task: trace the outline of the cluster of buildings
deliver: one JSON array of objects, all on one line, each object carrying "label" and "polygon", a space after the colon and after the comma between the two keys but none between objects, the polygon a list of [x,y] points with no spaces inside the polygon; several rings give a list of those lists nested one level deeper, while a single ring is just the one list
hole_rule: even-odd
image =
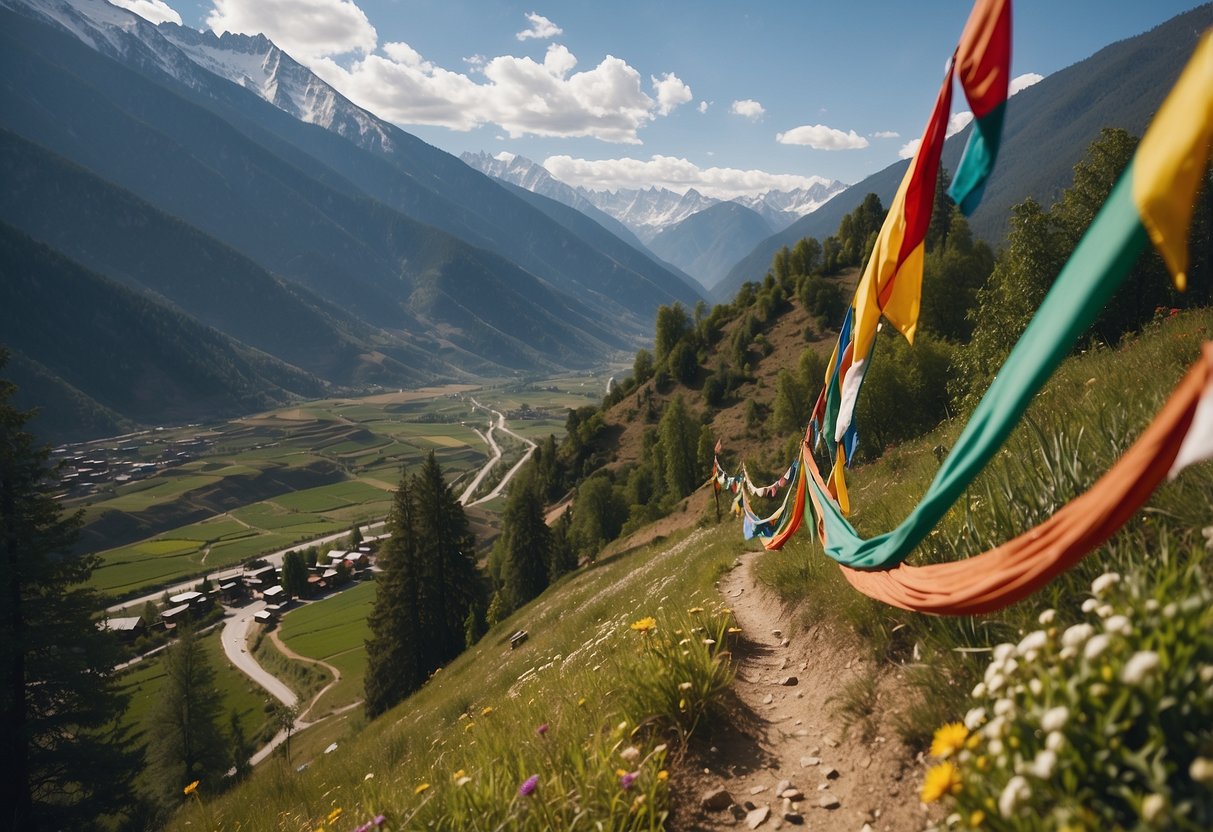
[{"label": "cluster of buildings", "polygon": [[116,486],[145,478],[161,470],[182,464],[196,457],[208,447],[208,440],[200,436],[178,439],[164,445],[154,457],[145,456],[143,449],[157,440],[149,438],[138,440],[127,438],[120,444],[87,443],[82,445],[55,448],[51,458],[62,465],[60,477],[65,492],[58,497],[80,497],[94,493],[104,486]]},{"label": "cluster of buildings", "polygon": [[[237,606],[252,600],[265,600],[265,608],[254,615],[255,619],[268,624],[297,603],[281,584],[281,569],[271,564],[254,561],[237,574],[226,577],[214,588],[209,591],[198,589],[182,592],[168,598],[165,607],[160,610],[157,623],[150,626],[160,626],[171,631],[184,621],[201,618],[218,604],[225,606]],[[374,549],[372,544],[364,544],[353,550],[330,550],[309,568],[307,598],[323,594],[353,580],[370,580]],[[104,624],[106,628],[117,633],[123,640],[132,641],[149,630],[149,624],[141,616],[109,618]]]}]

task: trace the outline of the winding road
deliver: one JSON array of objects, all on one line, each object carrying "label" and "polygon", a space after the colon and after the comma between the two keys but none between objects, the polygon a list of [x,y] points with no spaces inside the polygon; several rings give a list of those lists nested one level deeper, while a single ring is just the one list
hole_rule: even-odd
[{"label": "winding road", "polygon": [[[537,446],[535,442],[512,431],[507,427],[505,417],[501,412],[483,405],[473,398],[469,399],[475,408],[486,410],[495,416],[495,420],[491,419],[487,433],[476,432],[484,438],[492,452],[491,456],[459,498],[460,505],[475,506],[489,501],[499,496],[512,478],[530,458]],[[492,435],[496,429],[513,437],[527,446],[527,450],[519,461],[504,475],[499,483],[487,494],[475,500],[470,499],[483,480],[502,457],[502,452]]]}]

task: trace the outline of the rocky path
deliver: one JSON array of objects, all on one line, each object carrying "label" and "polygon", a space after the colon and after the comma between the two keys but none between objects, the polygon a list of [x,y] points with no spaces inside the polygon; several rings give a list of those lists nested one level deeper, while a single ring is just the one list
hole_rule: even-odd
[{"label": "rocky path", "polygon": [[846,731],[836,712],[839,699],[855,688],[857,679],[871,678],[873,669],[851,641],[816,625],[803,631],[775,596],[756,582],[750,570],[755,558],[778,555],[749,552],[720,580],[720,591],[743,631],[736,653],[739,663],[729,724],[713,726],[689,751],[690,787],[677,807],[671,828],[692,830],[805,828],[819,830],[921,830],[929,822],[917,796],[923,768],[898,741],[885,706],[896,702],[897,674],[887,674],[876,681],[876,711],[866,732],[857,725]]}]

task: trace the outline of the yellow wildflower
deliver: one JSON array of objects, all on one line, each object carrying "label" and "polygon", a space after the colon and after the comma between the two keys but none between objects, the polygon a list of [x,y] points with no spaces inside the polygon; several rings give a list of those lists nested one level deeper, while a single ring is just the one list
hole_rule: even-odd
[{"label": "yellow wildflower", "polygon": [[925,777],[921,792],[921,798],[923,802],[928,803],[936,802],[946,795],[953,795],[961,792],[962,786],[958,768],[950,762],[943,762],[929,769]]},{"label": "yellow wildflower", "polygon": [[968,736],[968,730],[963,723],[956,722],[943,725],[935,731],[930,751],[933,756],[944,758],[962,749]]},{"label": "yellow wildflower", "polygon": [[969,825],[973,828],[980,828],[985,820],[985,813],[981,810],[974,810],[969,817]]},{"label": "yellow wildflower", "polygon": [[704,608],[700,607],[693,607],[688,610],[688,614],[692,615],[704,612]]},{"label": "yellow wildflower", "polygon": [[473,729],[475,724],[473,721],[468,721],[464,728],[465,731],[469,731]]},{"label": "yellow wildflower", "polygon": [[668,780],[669,776],[669,772],[663,769],[658,772],[656,776],[658,781],[663,782]]},{"label": "yellow wildflower", "polygon": [[335,807],[329,814],[326,821],[330,824],[334,823],[339,819],[343,812],[343,809],[340,807]]},{"label": "yellow wildflower", "polygon": [[184,786],[183,793],[186,795],[194,794],[196,792],[200,782],[199,780],[195,780],[185,787]]},{"label": "yellow wildflower", "polygon": [[577,703],[578,707],[583,707],[586,705],[587,699],[584,697],[580,697]]},{"label": "yellow wildflower", "polygon": [[415,787],[414,792],[416,796],[421,794],[430,788],[430,784],[425,782],[424,782]]},{"label": "yellow wildflower", "polygon": [[467,775],[464,769],[459,769],[452,775],[452,779],[457,780]]},{"label": "yellow wildflower", "polygon": [[742,632],[742,629],[739,627],[729,627],[727,632],[731,634],[738,634]]},{"label": "yellow wildflower", "polygon": [[491,706],[487,706],[481,709],[481,716],[487,716],[494,712],[494,708]]},{"label": "yellow wildflower", "polygon": [[643,633],[646,633],[656,628],[656,620],[652,617],[646,617],[633,622],[630,626],[632,630]]}]

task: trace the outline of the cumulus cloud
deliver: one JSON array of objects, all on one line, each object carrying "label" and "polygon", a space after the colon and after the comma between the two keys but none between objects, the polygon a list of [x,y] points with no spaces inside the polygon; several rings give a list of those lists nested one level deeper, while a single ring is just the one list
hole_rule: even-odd
[{"label": "cumulus cloud", "polygon": [[112,0],[114,5],[127,9],[153,23],[169,22],[181,25],[182,21],[179,13],[162,0]]},{"label": "cumulus cloud", "polygon": [[664,73],[662,77],[651,76],[651,82],[656,93],[658,107],[657,112],[661,115],[667,115],[677,106],[692,100],[692,90],[673,73]]},{"label": "cumulus cloud", "polygon": [[1013,96],[1019,92],[1043,80],[1044,76],[1037,73],[1027,73],[1014,77],[1009,84],[1009,95]]},{"label": "cumulus cloud", "polygon": [[973,121],[974,116],[971,111],[963,111],[951,115],[946,132],[946,137],[950,137],[960,132]]},{"label": "cumulus cloud", "polygon": [[361,9],[350,0],[214,0],[214,5],[205,22],[216,34],[226,31],[245,34],[263,33],[293,57],[305,63],[327,57],[355,52],[366,54],[374,50],[377,43],[377,33]]},{"label": "cumulus cloud", "polygon": [[731,199],[739,196],[760,194],[773,189],[786,190],[809,187],[815,184],[828,184],[829,180],[821,177],[771,173],[766,171],[714,167],[702,168],[684,158],[656,155],[647,160],[632,158],[589,160],[557,155],[544,159],[543,166],[556,178],[571,185],[578,185],[595,190],[635,189],[656,186],[684,194],[690,187],[706,195],[722,199]]},{"label": "cumulus cloud", "polygon": [[865,148],[869,146],[868,140],[858,134],[853,130],[846,132],[820,124],[798,126],[786,132],[776,133],[776,141],[783,144],[807,146],[819,150],[848,150]]},{"label": "cumulus cloud", "polygon": [[896,131],[878,131],[873,134],[873,138],[881,139],[896,138],[900,138],[900,133]]},{"label": "cumulus cloud", "polygon": [[547,39],[562,34],[564,30],[545,17],[534,12],[530,12],[525,15],[530,24],[530,28],[516,33],[516,37],[520,42],[529,39]]},{"label": "cumulus cloud", "polygon": [[731,114],[739,115],[757,121],[765,112],[764,107],[757,101],[751,99],[733,100],[730,109]]},{"label": "cumulus cloud", "polygon": [[908,159],[914,156],[922,140],[919,138],[906,143],[899,150],[898,155],[900,159]]},{"label": "cumulus cloud", "polygon": [[348,69],[327,58],[311,63],[314,71],[348,97],[386,119],[400,123],[437,125],[457,130],[469,130],[485,124],[498,124],[513,138],[529,135],[560,137],[592,137],[611,142],[641,143],[636,131],[689,96],[689,90],[674,76],[668,74],[658,84],[658,101],[643,93],[641,75],[623,60],[607,55],[595,68],[573,73],[578,60],[564,45],[550,44],[542,64],[528,57],[499,56],[486,61],[480,68],[486,83],[478,83],[466,75],[447,70],[428,61],[405,43],[388,43],[377,53],[353,62]]},{"label": "cumulus cloud", "polygon": [[697,109],[702,114],[707,112],[709,106],[708,102],[705,100],[699,102]]}]

